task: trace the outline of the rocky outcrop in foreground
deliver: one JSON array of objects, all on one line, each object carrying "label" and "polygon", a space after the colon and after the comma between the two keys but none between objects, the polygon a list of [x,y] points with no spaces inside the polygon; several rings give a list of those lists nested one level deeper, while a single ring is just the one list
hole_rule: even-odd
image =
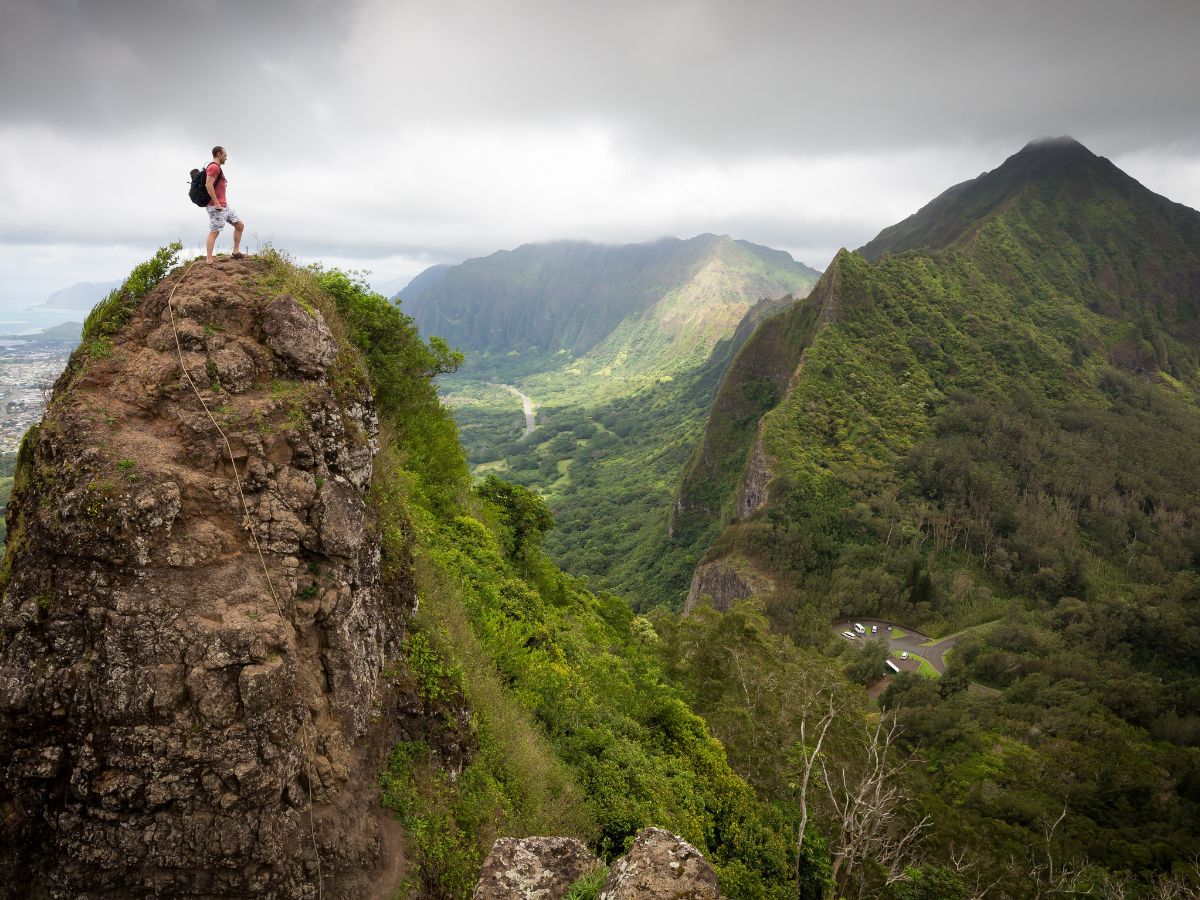
[{"label": "rocky outcrop in foreground", "polygon": [[[716,872],[695,847],[667,830],[647,827],[638,833],[628,853],[613,864],[599,894],[600,900],[717,900],[721,897]],[[474,894],[474,900],[561,900],[574,880],[603,866],[578,840],[558,837],[534,837],[522,839],[504,838],[497,841],[484,864]]]},{"label": "rocky outcrop in foreground", "polygon": [[696,848],[678,836],[660,828],[647,828],[639,832],[629,852],[614,863],[599,895],[600,900],[714,900],[721,897],[716,872]]},{"label": "rocky outcrop in foreground", "polygon": [[[149,292],[116,335],[83,344],[57,385],[44,420],[22,451],[8,515],[9,550],[0,598],[0,896],[105,897],[364,897],[381,851],[376,780],[388,742],[383,666],[396,652],[404,590],[380,585],[379,549],[366,499],[378,427],[366,383],[317,311],[265,287],[266,263],[220,259],[214,267],[194,266],[174,299],[184,365],[229,437],[229,450],[183,377],[166,303],[178,271]],[[269,580],[242,522],[246,521],[263,549]],[[240,476],[250,515],[244,514],[234,475]]]},{"label": "rocky outcrop in foreground", "polygon": [[482,867],[480,877],[473,894],[473,900],[508,900],[515,897],[524,900],[560,900],[574,881],[591,871],[602,867],[602,862],[577,839],[561,837],[529,837],[524,839],[502,838],[496,841]]}]

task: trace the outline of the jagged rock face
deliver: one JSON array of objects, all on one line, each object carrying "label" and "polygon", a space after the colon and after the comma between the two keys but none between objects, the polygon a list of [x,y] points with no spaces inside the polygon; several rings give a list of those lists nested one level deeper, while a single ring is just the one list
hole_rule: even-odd
[{"label": "jagged rock face", "polygon": [[[194,266],[173,298],[184,366],[229,437],[228,449],[181,373],[166,302],[178,272],[151,291],[105,353],[81,349],[59,384],[36,438],[26,445],[9,514],[10,570],[0,601],[0,888],[72,898],[165,896],[290,898],[359,896],[380,850],[375,781],[389,737],[380,721],[384,662],[396,653],[404,592],[380,589],[378,542],[366,502],[378,424],[366,385],[329,377],[338,348],[321,315],[259,287],[265,264],[220,259],[214,267]],[[233,469],[240,475],[249,515],[243,513]],[[264,555],[261,560],[242,521],[252,528]]]},{"label": "jagged rock face", "polygon": [[714,609],[724,612],[728,610],[734,601],[752,596],[762,590],[730,565],[720,563],[701,563],[694,573],[683,611],[685,615],[693,610],[704,595],[710,597]]},{"label": "jagged rock face", "polygon": [[530,837],[525,839],[503,838],[496,841],[482,867],[480,877],[473,894],[473,900],[561,900],[572,883],[581,876],[603,865],[579,840],[563,837]]},{"label": "jagged rock face", "polygon": [[737,517],[743,519],[752,515],[764,506],[768,499],[768,487],[773,475],[770,463],[763,447],[762,434],[762,426],[760,422],[758,434],[740,485],[735,507]]},{"label": "jagged rock face", "polygon": [[639,832],[629,852],[615,862],[599,895],[599,900],[715,900],[721,896],[716,872],[696,848],[678,836],[660,828],[647,828]]}]

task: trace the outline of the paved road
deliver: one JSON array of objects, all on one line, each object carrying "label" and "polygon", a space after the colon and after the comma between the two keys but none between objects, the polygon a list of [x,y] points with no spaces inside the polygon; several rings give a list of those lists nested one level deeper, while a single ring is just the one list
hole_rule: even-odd
[{"label": "paved road", "polygon": [[525,435],[531,434],[535,429],[535,408],[530,398],[511,385],[504,384],[500,386],[521,398],[523,405],[523,409],[526,422]]},{"label": "paved road", "polygon": [[[935,642],[927,636],[897,623],[884,620],[862,618],[835,622],[834,628],[839,635],[845,631],[852,631],[855,623],[863,625],[868,634],[855,637],[854,645],[861,648],[867,640],[884,640],[896,654],[904,651],[925,658],[940,676],[945,672],[946,665],[944,657],[946,652],[954,647],[965,632],[949,636]],[[920,664],[912,658],[908,660],[892,660],[903,670],[916,671]],[[875,633],[870,632],[873,625],[878,629]],[[902,632],[901,636],[893,636],[896,631]],[[892,625],[892,631],[887,630]]]}]

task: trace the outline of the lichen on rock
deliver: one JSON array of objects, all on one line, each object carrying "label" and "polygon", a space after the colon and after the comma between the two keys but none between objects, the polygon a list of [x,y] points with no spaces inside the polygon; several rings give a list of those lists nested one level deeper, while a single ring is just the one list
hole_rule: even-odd
[{"label": "lichen on rock", "polygon": [[482,867],[480,876],[473,893],[473,900],[508,900],[515,897],[524,900],[561,900],[573,882],[582,876],[602,866],[600,860],[579,840],[566,837],[529,837],[524,839],[500,838],[495,842]]},{"label": "lichen on rock", "polygon": [[599,895],[599,900],[717,900],[721,895],[716,873],[698,849],[680,837],[660,828],[645,828],[638,833],[629,852],[614,863]]}]

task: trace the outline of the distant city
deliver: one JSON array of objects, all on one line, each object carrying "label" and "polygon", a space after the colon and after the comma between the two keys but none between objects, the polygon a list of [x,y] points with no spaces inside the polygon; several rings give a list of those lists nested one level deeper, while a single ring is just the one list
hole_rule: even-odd
[{"label": "distant city", "polygon": [[41,418],[54,383],[65,367],[71,351],[77,342],[39,339],[36,334],[20,340],[8,339],[0,340],[0,453],[16,452],[26,430]]},{"label": "distant city", "polygon": [[83,319],[92,307],[120,282],[86,282],[72,285],[52,293],[44,303],[35,305],[17,304],[0,305],[0,454],[10,454],[16,451],[25,432],[41,419],[53,385],[65,367],[71,352],[79,342]]}]

